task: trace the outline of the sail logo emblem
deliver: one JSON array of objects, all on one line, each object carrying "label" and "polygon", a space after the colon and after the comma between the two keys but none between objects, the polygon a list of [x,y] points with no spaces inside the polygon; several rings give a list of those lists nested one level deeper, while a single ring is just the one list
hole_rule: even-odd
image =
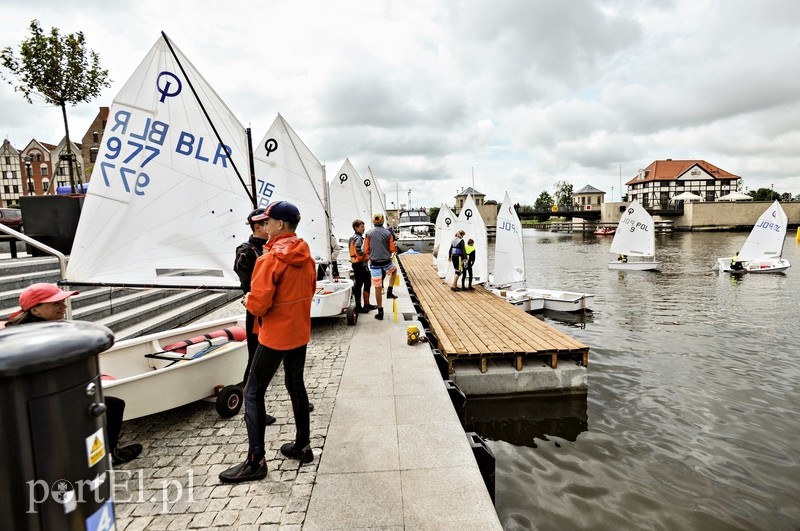
[{"label": "sail logo emblem", "polygon": [[156,86],[157,92],[161,95],[160,102],[163,103],[167,97],[174,97],[180,94],[182,90],[182,84],[179,78],[171,72],[167,71],[163,71],[157,76]]},{"label": "sail logo emblem", "polygon": [[444,220],[444,223],[449,227],[452,222],[451,218],[450,217],[446,217]]},{"label": "sail logo emblem", "polygon": [[344,184],[345,181],[347,181],[348,177],[346,173],[342,173],[339,177],[340,184]]},{"label": "sail logo emblem", "polygon": [[266,155],[268,158],[270,154],[278,149],[278,141],[273,138],[271,138],[266,141],[264,145],[266,151]]},{"label": "sail logo emblem", "polygon": [[367,187],[371,186],[371,183],[370,179],[364,179],[364,183],[365,187]]},{"label": "sail logo emblem", "polygon": [[464,211],[464,215],[467,220],[469,220],[473,215],[472,209],[469,209],[469,208]]}]

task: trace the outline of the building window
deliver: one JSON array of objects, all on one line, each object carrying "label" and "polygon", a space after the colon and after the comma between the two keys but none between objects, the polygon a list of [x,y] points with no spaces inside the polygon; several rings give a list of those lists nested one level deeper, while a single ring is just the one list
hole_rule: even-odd
[{"label": "building window", "polygon": [[6,156],[5,159],[5,164],[10,165],[11,163],[11,158],[10,156]]},{"label": "building window", "polygon": [[92,139],[93,143],[99,143],[99,133],[95,131],[95,132],[92,133]]},{"label": "building window", "polygon": [[46,165],[42,165],[40,168],[40,174],[43,176],[48,176],[48,168]]},{"label": "building window", "polygon": [[33,153],[32,156],[33,160],[37,162],[41,162],[42,158],[42,157],[41,153],[35,152],[37,153]]},{"label": "building window", "polygon": [[46,192],[48,191],[49,187],[49,180],[45,179],[42,182],[43,191]]},{"label": "building window", "polygon": [[90,162],[94,163],[95,162],[96,162],[98,152],[98,148],[92,147],[94,148],[90,148]]}]

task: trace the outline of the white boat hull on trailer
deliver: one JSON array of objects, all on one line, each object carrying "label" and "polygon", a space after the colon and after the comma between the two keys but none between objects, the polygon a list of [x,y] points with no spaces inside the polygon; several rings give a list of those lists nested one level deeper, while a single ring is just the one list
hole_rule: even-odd
[{"label": "white boat hull on trailer", "polygon": [[[124,420],[135,419],[191,403],[214,395],[220,387],[237,392],[233,397],[227,393],[219,395],[217,409],[228,412],[222,416],[233,416],[241,406],[241,389],[236,384],[242,381],[248,358],[247,341],[227,341],[217,345],[215,349],[195,359],[191,357],[196,351],[210,347],[209,341],[188,347],[186,355],[162,352],[166,346],[184,340],[235,326],[245,327],[244,316],[218,320],[185,326],[179,329],[157,333],[119,342],[107,351],[99,354],[99,364],[103,380],[104,393],[125,400]],[[147,357],[160,355],[164,358]]]},{"label": "white boat hull on trailer", "polygon": [[610,270],[626,270],[637,271],[660,270],[663,262],[653,261],[634,261],[630,259],[626,262],[622,262],[618,260],[609,261],[608,266]]},{"label": "white boat hull on trailer", "polygon": [[778,273],[786,270],[792,266],[787,259],[777,258],[773,260],[765,259],[756,260],[748,262],[743,262],[743,269],[733,269],[731,266],[731,258],[718,258],[718,268],[721,272],[734,274],[747,273]]},{"label": "white boat hull on trailer", "polygon": [[350,302],[354,283],[350,280],[346,279],[338,280],[323,280],[317,282],[317,289],[312,301],[311,310],[311,318],[328,317],[333,317],[343,315],[347,316],[348,324],[355,324],[357,317],[354,306],[351,306]]},{"label": "white boat hull on trailer", "polygon": [[556,290],[536,289],[527,289],[530,297],[543,299],[543,308],[547,310],[567,312],[574,312],[588,310],[592,310],[594,295],[592,294]]}]

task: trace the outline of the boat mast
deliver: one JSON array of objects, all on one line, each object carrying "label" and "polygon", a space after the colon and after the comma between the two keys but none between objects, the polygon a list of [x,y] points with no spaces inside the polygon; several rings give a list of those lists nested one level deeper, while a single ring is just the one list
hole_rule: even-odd
[{"label": "boat mast", "polygon": [[[172,55],[180,69],[195,98],[211,128],[214,133],[217,140],[221,146],[226,146],[221,137],[215,125],[211,119],[191,80],[188,76],[169,39],[163,31],[161,33]],[[249,189],[235,163],[233,157],[227,157],[233,168],[252,204],[256,204],[255,195]]]},{"label": "boat mast", "polygon": [[250,182],[252,193],[250,197],[252,201],[252,205],[254,209],[258,207],[256,189],[256,179],[254,167],[254,157],[253,152],[251,127],[246,128],[246,132],[248,151],[248,159],[250,174]]}]

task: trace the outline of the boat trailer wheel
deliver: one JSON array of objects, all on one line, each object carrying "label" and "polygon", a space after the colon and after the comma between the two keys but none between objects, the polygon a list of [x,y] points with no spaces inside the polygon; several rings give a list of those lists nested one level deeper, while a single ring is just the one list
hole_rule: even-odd
[{"label": "boat trailer wheel", "polygon": [[215,402],[216,410],[222,418],[230,418],[237,414],[241,408],[243,401],[243,390],[237,385],[228,385],[223,387],[217,396]]},{"label": "boat trailer wheel", "polygon": [[351,326],[356,325],[358,318],[358,313],[355,306],[353,305],[348,307],[346,314],[347,324]]}]

